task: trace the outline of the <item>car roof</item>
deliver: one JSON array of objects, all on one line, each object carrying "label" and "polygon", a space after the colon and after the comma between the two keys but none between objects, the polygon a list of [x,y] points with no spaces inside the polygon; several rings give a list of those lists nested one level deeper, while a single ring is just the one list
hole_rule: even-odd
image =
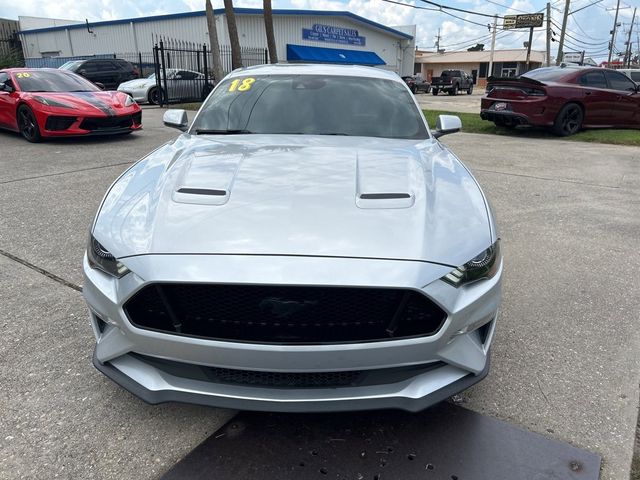
[{"label": "car roof", "polygon": [[352,65],[318,64],[281,64],[261,65],[243,68],[235,70],[229,74],[229,78],[246,75],[248,73],[259,75],[320,75],[361,77],[385,79],[401,82],[403,80],[395,72],[381,69],[381,68]]},{"label": "car roof", "polygon": [[13,68],[8,68],[0,70],[11,73],[23,72],[44,71],[62,73],[74,73],[65,70],[61,70],[57,68],[41,68],[19,67],[11,67]]}]

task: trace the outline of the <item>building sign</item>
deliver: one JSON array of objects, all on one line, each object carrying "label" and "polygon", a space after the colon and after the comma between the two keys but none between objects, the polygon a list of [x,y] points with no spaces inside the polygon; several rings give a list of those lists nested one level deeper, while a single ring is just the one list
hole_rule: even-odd
[{"label": "building sign", "polygon": [[526,28],[531,28],[540,27],[543,25],[544,15],[543,13],[535,13],[533,14],[511,15],[505,16],[503,22],[503,29]]},{"label": "building sign", "polygon": [[577,63],[582,64],[584,60],[584,56],[585,52],[564,52],[563,55],[563,62],[572,63]]},{"label": "building sign", "polygon": [[365,46],[367,38],[359,36],[357,30],[348,28],[331,26],[319,24],[314,24],[311,29],[302,28],[302,38],[307,40],[343,44],[348,45]]}]

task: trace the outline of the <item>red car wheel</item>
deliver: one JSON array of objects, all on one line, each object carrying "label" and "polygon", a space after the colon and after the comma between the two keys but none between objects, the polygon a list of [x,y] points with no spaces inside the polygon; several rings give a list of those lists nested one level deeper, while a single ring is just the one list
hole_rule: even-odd
[{"label": "red car wheel", "polygon": [[20,133],[28,141],[34,143],[40,142],[42,138],[36,118],[30,107],[26,105],[21,105],[17,111],[17,121]]}]

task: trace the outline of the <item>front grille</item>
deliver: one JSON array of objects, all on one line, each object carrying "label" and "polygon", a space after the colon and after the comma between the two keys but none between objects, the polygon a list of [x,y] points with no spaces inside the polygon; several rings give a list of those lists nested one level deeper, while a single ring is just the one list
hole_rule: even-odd
[{"label": "front grille", "polygon": [[48,116],[45,126],[45,129],[51,131],[59,131],[68,129],[76,120],[77,117],[73,116]]},{"label": "front grille", "polygon": [[417,336],[427,336],[436,333],[446,318],[446,313],[427,297],[416,291],[404,289],[371,288],[196,284],[149,284],[139,291],[123,306],[130,321],[137,327],[167,333],[228,341],[291,344],[344,343],[396,339]]},{"label": "front grille", "polygon": [[336,372],[276,372],[232,369],[197,365],[153,357],[136,353],[130,353],[131,356],[153,367],[176,377],[232,385],[239,385],[251,387],[290,388],[331,388],[357,386],[371,386],[402,382],[414,377],[442,367],[447,364],[440,361],[419,365],[368,370],[355,370]]},{"label": "front grille", "polygon": [[98,130],[111,130],[127,128],[131,127],[133,124],[134,118],[133,120],[134,115],[126,115],[124,116],[116,116],[96,118],[87,118],[80,123],[80,128],[93,131]]}]

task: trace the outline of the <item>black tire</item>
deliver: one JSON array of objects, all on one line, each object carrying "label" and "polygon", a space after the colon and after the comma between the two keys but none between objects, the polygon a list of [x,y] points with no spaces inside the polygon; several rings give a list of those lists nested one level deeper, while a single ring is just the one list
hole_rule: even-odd
[{"label": "black tire", "polygon": [[584,116],[581,106],[575,103],[569,103],[564,105],[556,117],[553,127],[553,132],[559,136],[569,136],[579,132],[581,129]]},{"label": "black tire", "polygon": [[[161,99],[161,98],[165,98],[163,90],[156,87],[152,87],[148,94],[148,100],[150,104],[155,105],[159,104]],[[162,102],[165,103],[167,102]]]},{"label": "black tire", "polygon": [[36,118],[33,112],[29,106],[23,104],[18,107],[17,114],[17,120],[19,131],[26,140],[33,143],[37,143],[43,140],[42,138]]},{"label": "black tire", "polygon": [[431,88],[430,86],[426,88],[425,93],[425,94],[429,94],[431,92]]},{"label": "black tire", "polygon": [[470,95],[473,93],[473,85],[472,83],[467,91],[467,94]]},{"label": "black tire", "polygon": [[494,123],[496,127],[505,127],[505,122],[503,118],[497,117],[494,119]]},{"label": "black tire", "polygon": [[448,91],[449,95],[456,96],[458,93],[458,86],[456,83],[452,89]]},{"label": "black tire", "polygon": [[431,91],[432,95],[437,96],[439,91],[437,88],[433,88],[432,93]]},{"label": "black tire", "polygon": [[410,89],[413,94],[416,94],[417,92],[417,88],[414,84],[414,86],[411,86]]}]

